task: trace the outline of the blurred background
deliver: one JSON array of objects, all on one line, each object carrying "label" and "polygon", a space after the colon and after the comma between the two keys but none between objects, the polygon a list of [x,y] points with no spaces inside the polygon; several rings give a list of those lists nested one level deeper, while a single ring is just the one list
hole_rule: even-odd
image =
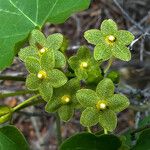
[{"label": "blurred background", "polygon": [[[54,33],[59,32],[66,36],[70,41],[68,53],[73,53],[77,50],[80,45],[88,45],[92,49],[94,48],[87,43],[83,37],[84,32],[89,29],[98,28],[103,20],[110,18],[117,22],[119,29],[124,29],[128,30],[134,34],[135,38],[134,42],[130,46],[132,56],[132,60],[129,62],[124,62],[117,60],[113,63],[112,70],[118,70],[121,76],[120,84],[116,87],[116,92],[121,92],[127,95],[130,99],[131,105],[128,109],[118,114],[118,125],[115,131],[118,135],[125,132],[130,128],[137,128],[140,120],[145,116],[149,116],[150,108],[150,0],[92,0],[92,2],[89,9],[75,15],[74,15],[63,24],[57,25],[52,25],[47,23],[43,29],[46,36]],[[56,129],[55,116],[52,114],[47,114],[44,110],[44,105],[39,105],[35,107],[30,107],[23,110],[19,112],[14,115],[13,122],[23,133],[30,144],[32,150],[57,150]],[[76,110],[74,117],[67,123],[61,122],[61,127],[62,135],[64,139],[78,132],[86,130],[80,125],[79,120],[80,116],[80,112]],[[23,63],[16,57],[11,67],[6,69],[0,73],[0,75],[6,75],[26,77],[27,73]],[[26,89],[24,83],[25,82],[19,82],[7,80],[5,81],[0,80],[0,93],[14,92],[14,91]],[[6,98],[0,98],[0,104],[5,104],[13,107],[31,96],[27,94],[23,96],[13,96]],[[93,132],[96,132],[99,128],[96,126],[92,128]]]}]

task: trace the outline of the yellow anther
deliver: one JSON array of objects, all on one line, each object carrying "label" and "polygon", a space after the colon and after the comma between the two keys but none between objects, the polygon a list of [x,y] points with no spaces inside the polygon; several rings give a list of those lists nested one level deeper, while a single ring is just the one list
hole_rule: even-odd
[{"label": "yellow anther", "polygon": [[98,104],[97,102],[96,106],[98,110],[102,110],[106,109],[107,105],[106,101],[104,101],[100,100],[99,102],[98,100]]},{"label": "yellow anther", "polygon": [[43,70],[42,70],[38,72],[37,76],[39,79],[43,79],[47,77],[47,75],[45,71]]},{"label": "yellow anther", "polygon": [[63,104],[69,103],[70,101],[70,97],[71,96],[65,95],[64,96],[63,95],[61,99]]},{"label": "yellow anther", "polygon": [[88,67],[88,63],[86,62],[82,62],[80,65],[81,68],[87,68]]},{"label": "yellow anther", "polygon": [[42,54],[46,52],[47,48],[44,47],[38,51]]},{"label": "yellow anther", "polygon": [[110,42],[114,42],[116,38],[112,35],[110,35],[109,34],[108,39]]}]

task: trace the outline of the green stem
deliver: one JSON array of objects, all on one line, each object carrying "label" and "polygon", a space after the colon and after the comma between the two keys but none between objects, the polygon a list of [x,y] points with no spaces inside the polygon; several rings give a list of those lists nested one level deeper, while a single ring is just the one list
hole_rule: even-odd
[{"label": "green stem", "polygon": [[0,78],[0,80],[7,80],[20,81],[25,81],[27,79],[25,77],[17,76],[7,76],[1,75]]},{"label": "green stem", "polygon": [[104,71],[105,74],[107,74],[107,73],[110,68],[112,64],[114,59],[112,58],[114,57],[111,57],[108,62],[107,66]]},{"label": "green stem", "polygon": [[57,135],[58,147],[61,145],[62,141],[61,128],[61,123],[60,118],[57,112],[55,116],[56,116],[56,127]]},{"label": "green stem", "polygon": [[104,129],[104,134],[108,134],[108,133],[106,129]]},{"label": "green stem", "polygon": [[[40,103],[45,102],[41,99],[37,99],[38,96],[39,98],[40,94],[36,94],[38,95],[35,95],[26,100],[15,107],[13,108],[13,112],[19,111],[20,110],[26,107]],[[35,100],[34,101],[34,99],[35,99]]]},{"label": "green stem", "polygon": [[18,91],[7,93],[0,93],[0,98],[5,98],[13,96],[23,95],[28,94],[32,94],[36,92],[34,91],[35,92],[28,90],[20,90],[22,91]]},{"label": "green stem", "polygon": [[90,128],[91,127],[87,127],[87,131],[90,133],[92,133],[92,132]]}]

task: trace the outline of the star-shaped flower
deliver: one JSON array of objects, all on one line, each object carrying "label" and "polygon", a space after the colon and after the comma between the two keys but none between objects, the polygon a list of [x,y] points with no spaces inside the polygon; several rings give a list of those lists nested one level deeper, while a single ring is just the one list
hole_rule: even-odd
[{"label": "star-shaped flower", "polygon": [[123,110],[128,107],[129,103],[129,102],[128,98],[123,95],[119,94],[114,94],[114,85],[112,81],[110,79],[106,78],[102,80],[101,80],[99,84],[97,85],[96,92],[90,89],[82,89],[77,92],[77,98],[82,106],[86,108],[82,113],[80,120],[81,124],[88,127],[95,125],[99,122],[102,127],[108,131],[113,131],[116,127],[117,122],[117,118],[116,113],[117,113]]},{"label": "star-shaped flower", "polygon": [[77,79],[84,80],[88,80],[86,81],[91,82],[97,79],[102,79],[101,71],[98,64],[95,60],[90,51],[87,47],[83,46],[81,47],[80,47],[76,55],[71,57],[69,60],[69,64],[71,67],[75,72],[75,75],[79,78]]},{"label": "star-shaped flower", "polygon": [[53,97],[52,95],[51,101],[50,99],[46,106],[46,111],[49,112],[53,112],[58,111],[59,117],[60,115],[61,120],[66,121],[67,121],[73,116],[74,110],[79,104],[77,99],[76,98],[76,94],[77,90],[81,89],[80,88],[80,84],[79,79],[78,81],[76,78],[69,80],[65,85],[59,88],[55,89],[54,90]]},{"label": "star-shaped flower", "polygon": [[63,72],[57,69],[54,69],[55,64],[54,53],[53,51],[47,51],[42,55],[40,60],[34,57],[27,57],[26,60],[25,64],[30,74],[28,76],[26,80],[26,86],[31,90],[39,90],[40,94],[45,101],[47,101],[51,99],[53,92],[53,87],[56,88],[57,88],[63,85],[67,82],[67,78]]},{"label": "star-shaped flower", "polygon": [[66,59],[62,52],[59,51],[63,43],[64,38],[62,34],[58,33],[57,33],[50,35],[46,38],[45,37],[43,33],[38,30],[33,30],[29,38],[29,46],[24,48],[20,50],[19,55],[20,59],[24,61],[25,62],[27,57],[32,56],[36,58],[40,59],[41,57],[45,52],[45,51],[49,51],[53,50],[54,51],[55,63],[55,67],[57,68],[61,68],[65,66],[66,64]]},{"label": "star-shaped flower", "polygon": [[104,61],[110,59],[112,56],[122,60],[124,61],[128,61],[131,59],[131,55],[130,51],[127,46],[134,40],[134,38],[133,34],[127,31],[123,30],[118,30],[116,23],[113,20],[109,19],[107,20],[105,20],[102,22],[100,30],[96,29],[92,29],[85,32],[84,36],[87,41],[92,44],[96,45],[94,49],[94,58],[97,60],[102,60]]}]

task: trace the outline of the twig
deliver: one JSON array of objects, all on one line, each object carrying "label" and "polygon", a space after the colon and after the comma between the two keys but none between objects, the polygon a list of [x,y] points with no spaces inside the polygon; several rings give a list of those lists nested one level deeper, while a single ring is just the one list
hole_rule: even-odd
[{"label": "twig", "polygon": [[4,75],[0,75],[0,80],[7,80],[20,81],[25,81],[27,79],[25,77],[17,76],[10,76]]},{"label": "twig", "polygon": [[143,33],[145,33],[144,29],[141,27],[143,26],[141,26],[131,18],[127,12],[125,11],[124,10],[121,6],[117,1],[118,0],[113,0],[113,1],[115,4],[120,10],[127,19],[133,24]]}]

